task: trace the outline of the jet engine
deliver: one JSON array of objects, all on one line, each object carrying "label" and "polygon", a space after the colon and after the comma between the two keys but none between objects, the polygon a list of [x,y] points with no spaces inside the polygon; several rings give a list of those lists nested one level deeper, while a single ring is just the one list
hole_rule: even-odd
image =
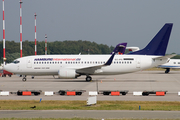
[{"label": "jet engine", "polygon": [[79,74],[78,75],[74,69],[60,69],[58,72],[59,77],[65,79],[73,79],[78,77],[82,75]]}]

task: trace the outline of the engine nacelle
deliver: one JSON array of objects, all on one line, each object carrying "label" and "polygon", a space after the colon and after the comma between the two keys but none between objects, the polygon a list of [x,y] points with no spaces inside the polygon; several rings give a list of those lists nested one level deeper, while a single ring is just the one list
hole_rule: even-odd
[{"label": "engine nacelle", "polygon": [[65,79],[73,79],[79,77],[80,75],[76,73],[77,72],[73,69],[60,69],[58,72],[59,77]]}]

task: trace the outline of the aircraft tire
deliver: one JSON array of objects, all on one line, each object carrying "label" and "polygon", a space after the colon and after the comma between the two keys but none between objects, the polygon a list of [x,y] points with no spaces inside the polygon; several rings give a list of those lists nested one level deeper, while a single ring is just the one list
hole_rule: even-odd
[{"label": "aircraft tire", "polygon": [[22,80],[24,83],[26,80],[25,76]]},{"label": "aircraft tire", "polygon": [[169,73],[170,69],[171,68],[166,68],[166,69],[165,73]]},{"label": "aircraft tire", "polygon": [[88,82],[92,81],[92,77],[88,76],[86,78],[87,83]]}]

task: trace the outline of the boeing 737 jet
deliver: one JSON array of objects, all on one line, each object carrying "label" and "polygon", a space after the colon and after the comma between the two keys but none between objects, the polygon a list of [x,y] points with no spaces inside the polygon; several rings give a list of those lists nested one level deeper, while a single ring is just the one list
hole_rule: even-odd
[{"label": "boeing 737 jet", "polygon": [[121,55],[115,55],[122,47],[124,45],[117,45],[115,49],[112,53],[111,55],[44,55],[28,56],[16,59],[12,63],[5,65],[4,64],[4,69],[15,74],[20,74],[24,76],[22,81],[26,81],[26,75],[32,75],[36,76],[41,75],[58,75],[60,79],[61,78],[66,79],[72,78],[76,78],[82,75],[86,75],[86,81],[91,81],[92,79],[91,75],[113,75],[129,73],[142,70],[160,65],[166,63],[169,59],[169,58],[175,56],[173,55],[165,56],[166,51],[173,24],[171,23],[166,23],[162,28],[150,42],[144,49],[127,54]]}]

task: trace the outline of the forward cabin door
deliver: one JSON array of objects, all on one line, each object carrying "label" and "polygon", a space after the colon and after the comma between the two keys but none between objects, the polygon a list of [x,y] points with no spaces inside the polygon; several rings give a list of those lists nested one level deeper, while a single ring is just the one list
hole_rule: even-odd
[{"label": "forward cabin door", "polygon": [[29,57],[27,60],[27,68],[31,68],[32,66],[32,61]]},{"label": "forward cabin door", "polygon": [[141,59],[139,58],[137,58],[137,61],[136,68],[141,68]]}]

